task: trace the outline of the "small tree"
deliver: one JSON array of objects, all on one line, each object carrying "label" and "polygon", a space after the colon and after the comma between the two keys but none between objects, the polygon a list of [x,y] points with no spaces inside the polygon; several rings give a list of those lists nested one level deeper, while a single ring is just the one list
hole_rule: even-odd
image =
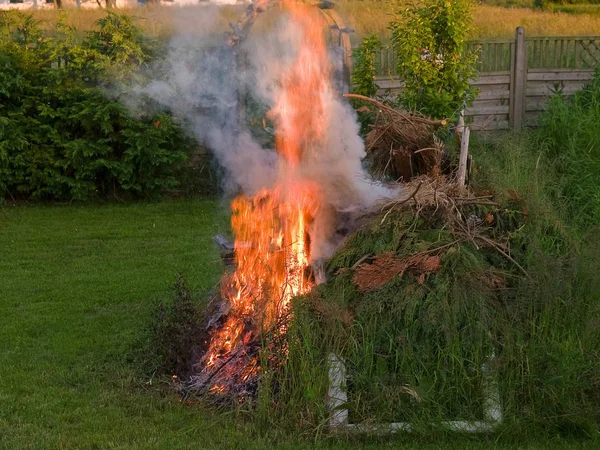
[{"label": "small tree", "polygon": [[381,43],[378,35],[372,34],[364,39],[360,47],[355,51],[354,60],[354,69],[351,77],[352,85],[352,89],[354,93],[371,97],[375,96],[379,88],[375,81],[377,70],[376,60],[377,54],[381,49]]},{"label": "small tree", "polygon": [[400,99],[404,106],[412,110],[416,110],[435,118],[450,118],[457,115],[464,106],[471,103],[475,95],[475,90],[469,86],[475,72],[476,53],[467,51],[465,45],[471,22],[468,0],[424,0],[423,2],[403,9],[389,25],[397,59],[397,72],[407,85]]}]

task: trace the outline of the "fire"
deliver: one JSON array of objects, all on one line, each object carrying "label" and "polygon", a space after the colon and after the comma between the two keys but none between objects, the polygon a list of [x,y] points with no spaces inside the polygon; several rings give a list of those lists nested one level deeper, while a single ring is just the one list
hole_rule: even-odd
[{"label": "fire", "polygon": [[[249,355],[247,347],[265,330],[274,328],[285,332],[285,319],[288,315],[291,299],[310,290],[314,283],[311,271],[311,226],[322,208],[318,183],[303,176],[303,163],[325,148],[326,129],[328,122],[326,101],[332,96],[332,67],[328,57],[324,33],[324,21],[317,11],[304,4],[285,2],[294,23],[302,30],[301,44],[295,62],[282,74],[280,93],[269,115],[277,127],[276,149],[280,157],[280,169],[277,183],[273,188],[262,190],[253,196],[242,195],[233,200],[231,225],[235,236],[235,272],[222,280],[221,295],[230,307],[223,325],[211,338],[208,350],[201,361],[214,393],[227,390],[223,381],[226,375],[244,381],[259,371],[257,357]],[[229,367],[220,374],[216,375],[227,363]]]}]

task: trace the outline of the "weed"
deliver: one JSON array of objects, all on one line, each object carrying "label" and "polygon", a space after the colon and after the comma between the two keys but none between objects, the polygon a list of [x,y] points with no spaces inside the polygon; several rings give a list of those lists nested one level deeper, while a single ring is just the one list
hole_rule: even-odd
[{"label": "weed", "polygon": [[207,336],[204,324],[204,311],[205,305],[201,305],[193,299],[182,274],[180,273],[174,286],[174,297],[171,304],[159,303],[153,313],[151,322],[149,326],[149,346],[143,353],[151,358],[146,362],[148,369],[159,374],[165,374],[181,376],[187,376],[193,365],[199,359],[198,350],[206,340]]}]

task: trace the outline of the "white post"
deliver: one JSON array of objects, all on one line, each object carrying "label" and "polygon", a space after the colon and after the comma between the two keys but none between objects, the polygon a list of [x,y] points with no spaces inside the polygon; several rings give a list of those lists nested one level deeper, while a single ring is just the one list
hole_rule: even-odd
[{"label": "white post", "polygon": [[469,127],[465,127],[462,134],[460,152],[458,171],[457,179],[459,186],[463,187],[465,184],[466,172],[467,162],[470,131]]},{"label": "white post", "polygon": [[497,380],[492,371],[490,364],[495,360],[495,355],[493,352],[490,360],[482,365],[482,372],[484,383],[483,387],[484,393],[484,412],[485,420],[492,423],[497,424],[501,423],[503,421],[503,417],[499,389]]},{"label": "white post", "polygon": [[348,425],[348,410],[347,405],[346,378],[345,364],[333,353],[329,355],[329,377],[328,404],[331,415],[329,423],[332,428]]}]

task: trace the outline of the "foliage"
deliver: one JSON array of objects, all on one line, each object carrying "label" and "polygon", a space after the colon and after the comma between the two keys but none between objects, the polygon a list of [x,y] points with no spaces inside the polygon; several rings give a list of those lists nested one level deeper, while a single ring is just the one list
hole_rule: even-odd
[{"label": "foliage", "polygon": [[[511,254],[528,272],[527,278],[496,253],[466,241],[456,243],[443,219],[436,218],[439,211],[421,210],[417,216],[399,212],[388,215],[383,224],[380,217],[348,238],[327,265],[328,281],[294,303],[294,317],[289,329],[290,361],[282,370],[283,384],[259,404],[275,417],[291,415],[293,424],[304,422],[317,431],[328,418],[326,407],[328,357],[333,351],[347,363],[350,419],[353,423],[407,421],[424,434],[430,434],[430,424],[445,420],[481,420],[483,413],[484,362],[490,365],[499,385],[504,421],[498,432],[498,440],[549,437],[595,437],[600,424],[600,409],[597,402],[600,395],[600,330],[597,319],[600,309],[600,285],[595,274],[600,243],[594,234],[582,239],[568,210],[568,201],[556,197],[561,190],[554,161],[538,148],[538,136],[532,134],[473,137],[472,150],[476,163],[474,188],[492,195],[501,206],[488,209],[494,238],[510,243]],[[446,245],[439,270],[424,279],[410,270],[372,291],[360,292],[352,273],[364,255],[381,255],[391,251],[399,259]],[[473,215],[487,215],[486,210],[473,210]]]},{"label": "foliage", "polygon": [[541,146],[555,163],[560,189],[558,196],[567,203],[573,221],[585,229],[597,224],[600,217],[600,180],[597,175],[600,171],[600,70],[596,70],[593,79],[580,91],[570,98],[563,96],[560,92],[550,98],[545,111],[540,115],[538,135],[541,142]]},{"label": "foliage", "polygon": [[475,53],[464,49],[471,24],[471,18],[468,0],[427,0],[420,4],[405,7],[389,25],[392,35],[391,42],[394,46],[398,63],[395,71],[407,83],[400,99],[409,110],[417,110],[433,118],[452,118],[473,100],[475,92],[469,85],[475,73],[474,65],[477,57]]},{"label": "foliage", "polygon": [[[376,60],[379,53],[382,47],[380,39],[377,35],[373,34],[364,39],[360,47],[354,52],[353,69],[351,76],[352,88],[352,92],[369,97],[375,97],[379,88],[375,80],[378,71]],[[357,110],[358,120],[361,126],[361,134],[366,134],[370,129],[370,125],[375,121],[375,114],[372,110],[372,108],[368,108],[364,101],[358,100],[352,100],[352,104]]]},{"label": "foliage", "polygon": [[203,310],[193,298],[182,275],[180,273],[174,287],[174,296],[172,304],[159,303],[154,311],[152,320],[150,324],[150,334],[149,345],[147,349],[147,357],[155,356],[153,371],[162,374],[185,376],[198,358],[195,352],[198,347],[206,338],[206,332],[203,320]]},{"label": "foliage", "polygon": [[381,48],[380,38],[377,35],[373,34],[364,39],[360,47],[355,51],[354,56],[352,78],[352,90],[354,93],[370,97],[374,97],[380,87],[376,84],[375,79],[377,72],[376,57]]},{"label": "foliage", "polygon": [[158,113],[151,116],[132,116],[119,101],[108,94],[118,82],[131,76],[151,55],[151,49],[127,16],[120,16],[111,12],[98,22],[98,28],[79,39],[76,32],[61,19],[53,36],[47,37],[30,15],[12,12],[1,16],[0,34],[3,38],[0,48],[0,197],[48,199],[83,200],[97,196],[118,195],[122,193],[149,196],[177,186],[177,172],[193,145],[167,113]]}]

